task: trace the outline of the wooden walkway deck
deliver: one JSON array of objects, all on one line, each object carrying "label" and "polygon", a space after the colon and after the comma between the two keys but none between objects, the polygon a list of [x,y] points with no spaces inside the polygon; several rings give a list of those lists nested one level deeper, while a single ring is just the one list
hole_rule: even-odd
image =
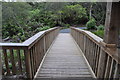
[{"label": "wooden walkway deck", "polygon": [[44,61],[35,78],[43,79],[44,78],[77,78],[86,77],[84,78],[89,77],[87,78],[92,77],[91,73],[86,63],[86,60],[85,62],[83,55],[82,57],[82,53],[75,43],[72,37],[69,33],[60,33],[51,47],[49,51],[46,56]]}]

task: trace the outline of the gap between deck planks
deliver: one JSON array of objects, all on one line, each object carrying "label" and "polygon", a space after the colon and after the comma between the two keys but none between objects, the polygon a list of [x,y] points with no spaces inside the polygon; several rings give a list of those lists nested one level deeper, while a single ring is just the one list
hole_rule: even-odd
[{"label": "gap between deck planks", "polygon": [[35,78],[37,79],[58,78],[91,78],[92,76],[91,71],[90,73],[89,67],[88,67],[84,58],[78,48],[74,42],[73,38],[72,37],[69,33],[59,33],[59,34],[50,49],[44,60],[44,61]]}]

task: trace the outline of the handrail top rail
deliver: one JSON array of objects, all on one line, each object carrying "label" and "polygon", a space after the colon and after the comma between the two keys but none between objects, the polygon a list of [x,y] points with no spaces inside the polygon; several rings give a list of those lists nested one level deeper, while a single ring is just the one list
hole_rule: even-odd
[{"label": "handrail top rail", "polygon": [[0,43],[0,47],[5,47],[3,46],[11,47],[15,46],[18,47],[16,46],[21,47],[25,47],[29,46],[33,43],[38,39],[47,33],[58,28],[59,27],[53,27],[55,28],[51,28],[47,30],[43,31],[41,31],[37,33],[23,42],[21,43]]},{"label": "handrail top rail", "polygon": [[89,31],[83,30],[78,28],[72,27],[71,28],[81,32],[86,35],[90,38],[98,43],[102,42],[103,40],[103,39]]}]

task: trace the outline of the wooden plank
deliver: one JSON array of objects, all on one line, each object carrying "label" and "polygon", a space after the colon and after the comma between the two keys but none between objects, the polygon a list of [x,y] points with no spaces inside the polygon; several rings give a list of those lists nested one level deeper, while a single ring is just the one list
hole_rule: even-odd
[{"label": "wooden plank", "polygon": [[105,74],[105,76],[103,77],[108,78],[109,78],[110,69],[110,65],[112,61],[112,59],[109,55],[107,59],[107,64]]},{"label": "wooden plank", "polygon": [[91,75],[72,75],[74,74],[70,75],[64,75],[66,74],[61,75],[57,74],[52,75],[54,74],[49,74],[45,75],[47,74],[41,74],[43,75],[38,75],[37,79],[38,78],[39,79],[45,77],[43,78],[48,78],[49,76],[49,79],[54,78],[60,78],[64,77],[69,78],[67,77],[72,77],[77,78],[75,77],[83,78],[81,77],[86,78],[88,77],[91,78]]},{"label": "wooden plank", "polygon": [[99,45],[98,47],[96,60],[96,66],[95,64],[96,68],[96,72],[95,73],[97,77],[98,65],[100,52],[101,51]]},{"label": "wooden plank", "polygon": [[6,69],[7,71],[7,75],[10,75],[10,71],[8,61],[7,51],[8,50],[4,49],[3,52],[5,59],[4,57]]},{"label": "wooden plank", "polygon": [[10,54],[12,66],[12,73],[13,75],[16,74],[16,69],[14,57],[13,48],[11,51],[10,49]]},{"label": "wooden plank", "polygon": [[10,75],[10,71],[8,61],[7,50],[5,48],[3,51],[5,63],[6,68],[7,72],[7,75]]},{"label": "wooden plank", "polygon": [[[107,3],[107,10],[106,15],[105,26],[105,30],[104,37],[103,41],[108,44],[117,44],[118,40],[118,29],[120,21],[120,17],[119,19],[118,17],[120,13],[120,9],[119,11],[120,4],[118,3],[114,3],[111,2]],[[99,66],[98,71],[99,69],[98,73],[98,77],[100,78],[104,78],[104,74],[106,69],[106,58],[108,57],[105,55],[109,53],[105,53],[105,50],[102,50],[100,55]],[[114,54],[116,53],[111,53]]]},{"label": "wooden plank", "polygon": [[115,69],[115,62],[112,58],[111,68],[110,66],[110,71],[109,78],[113,78],[114,73]]},{"label": "wooden plank", "polygon": [[20,50],[17,50],[18,61],[19,71],[22,75],[22,62]]},{"label": "wooden plank", "polygon": [[70,35],[70,34],[65,33],[67,34],[60,33],[55,42],[48,53],[40,70],[39,70],[36,78],[40,78],[45,77],[43,78],[52,77],[92,77],[91,72],[90,72],[88,67],[81,53],[74,42],[71,36]]},{"label": "wooden plank", "polygon": [[113,78],[116,78],[113,80],[116,80],[117,77],[119,80],[120,76],[120,64],[117,64],[116,62],[115,69],[115,73]]},{"label": "wooden plank", "polygon": [[31,67],[30,54],[30,50],[24,50],[25,60],[26,71],[27,73],[27,78],[29,78],[31,80],[32,78],[32,72]]},{"label": "wooden plank", "polygon": [[30,50],[30,54],[31,62],[32,74],[33,77],[35,75],[34,70],[34,56],[33,55],[34,51],[33,48],[34,50],[34,45]]}]

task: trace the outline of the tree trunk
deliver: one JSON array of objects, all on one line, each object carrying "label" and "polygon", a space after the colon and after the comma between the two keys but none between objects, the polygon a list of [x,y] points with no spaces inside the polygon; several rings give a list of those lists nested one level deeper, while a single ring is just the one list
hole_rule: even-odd
[{"label": "tree trunk", "polygon": [[92,17],[92,2],[90,5],[89,17],[90,21]]}]

